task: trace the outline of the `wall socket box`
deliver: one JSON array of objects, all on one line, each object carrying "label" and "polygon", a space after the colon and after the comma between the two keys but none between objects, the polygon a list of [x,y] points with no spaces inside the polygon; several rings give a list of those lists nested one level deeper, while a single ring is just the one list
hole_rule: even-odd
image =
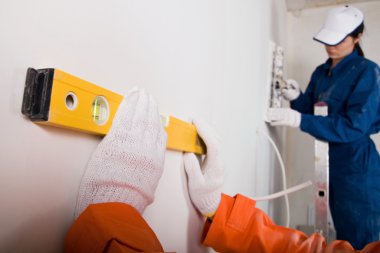
[{"label": "wall socket box", "polygon": [[285,84],[283,74],[284,76],[284,51],[282,47],[276,44],[272,41],[270,41],[269,48],[269,61],[270,67],[269,69],[270,81],[267,88],[268,98],[268,107],[277,108],[281,107],[282,98],[281,95],[281,87]]}]

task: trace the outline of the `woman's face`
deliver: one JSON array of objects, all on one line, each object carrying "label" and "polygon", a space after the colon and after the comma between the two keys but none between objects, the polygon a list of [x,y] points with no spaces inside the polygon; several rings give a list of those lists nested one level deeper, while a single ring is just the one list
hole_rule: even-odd
[{"label": "woman's face", "polygon": [[359,42],[360,37],[354,38],[351,36],[349,36],[340,43],[338,45],[332,46],[325,45],[325,48],[327,53],[329,57],[330,58],[336,63],[343,59],[346,56],[353,52],[353,50],[355,46],[355,44]]}]

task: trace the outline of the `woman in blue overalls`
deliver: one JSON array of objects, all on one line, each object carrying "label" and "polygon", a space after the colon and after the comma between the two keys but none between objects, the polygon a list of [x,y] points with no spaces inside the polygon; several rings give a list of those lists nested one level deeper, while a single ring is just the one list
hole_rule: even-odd
[{"label": "woman in blue overalls", "polygon": [[[358,42],[364,29],[364,20],[362,12],[356,8],[347,6],[332,9],[329,13],[324,26],[314,39],[324,44],[329,58],[325,63],[317,67],[305,92],[301,92],[295,81],[289,81],[291,88],[283,89],[283,96],[290,101],[291,108],[269,109],[267,117],[272,125],[284,125],[296,127],[318,139],[329,142],[330,174],[330,208],[338,239],[347,240],[357,249],[363,248],[367,243],[379,240],[380,228],[380,157],[370,136],[378,132],[380,127],[380,70],[377,64],[365,58]],[[314,104],[321,101],[328,104],[328,117],[314,116],[313,111]]]}]

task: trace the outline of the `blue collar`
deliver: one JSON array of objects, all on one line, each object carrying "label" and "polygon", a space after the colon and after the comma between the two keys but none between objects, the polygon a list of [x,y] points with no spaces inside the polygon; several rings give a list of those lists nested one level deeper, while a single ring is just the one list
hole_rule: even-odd
[{"label": "blue collar", "polygon": [[323,64],[323,68],[327,71],[329,71],[334,75],[335,73],[340,71],[347,63],[348,62],[352,59],[358,57],[360,57],[357,49],[353,49],[355,50],[350,54],[348,55],[339,62],[335,67],[331,69],[332,61],[332,59],[330,58]]}]

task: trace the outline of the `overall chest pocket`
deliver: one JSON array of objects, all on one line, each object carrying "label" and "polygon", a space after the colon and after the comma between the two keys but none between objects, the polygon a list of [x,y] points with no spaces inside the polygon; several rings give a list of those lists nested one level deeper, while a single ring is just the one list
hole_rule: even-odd
[{"label": "overall chest pocket", "polygon": [[318,97],[319,101],[324,101],[328,104],[329,108],[329,113],[345,112],[346,108],[350,95],[352,92],[354,85],[353,81],[348,81],[344,83],[343,84],[341,80],[333,83],[329,85],[329,86],[326,90],[322,91],[319,92]]}]

